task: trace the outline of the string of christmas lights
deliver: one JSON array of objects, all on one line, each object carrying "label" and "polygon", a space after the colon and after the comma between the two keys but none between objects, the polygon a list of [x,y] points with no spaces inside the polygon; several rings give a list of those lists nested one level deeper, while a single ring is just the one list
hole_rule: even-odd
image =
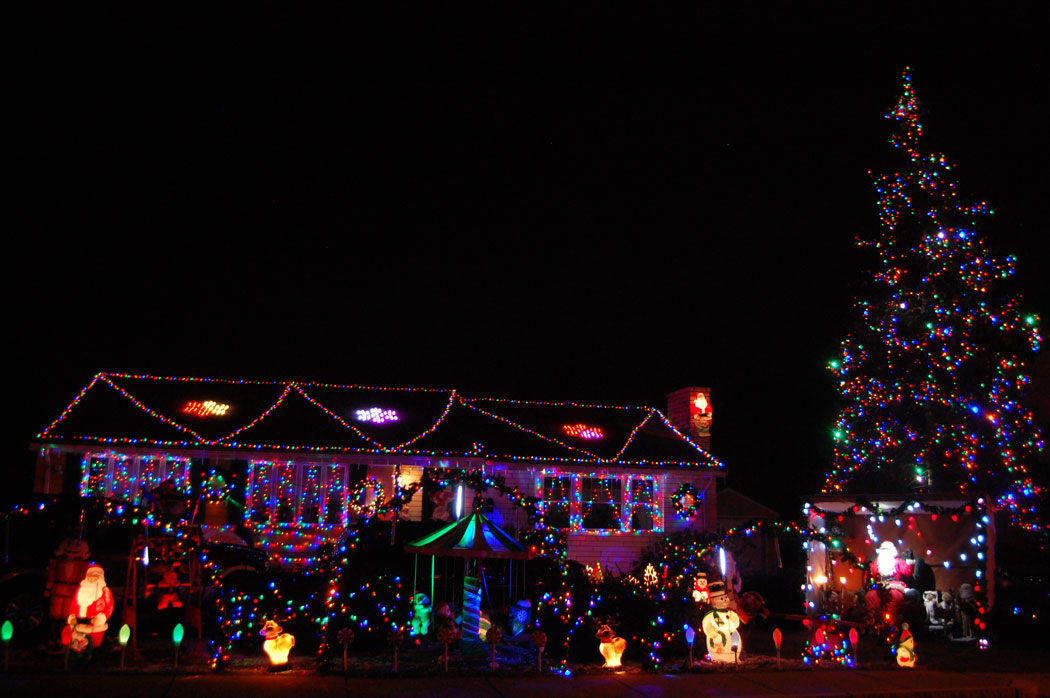
[{"label": "string of christmas lights", "polygon": [[834,460],[823,491],[909,489],[927,492],[953,488],[965,497],[992,491],[998,504],[1008,510],[1014,523],[1030,530],[1047,531],[1046,522],[1036,503],[1045,497],[1044,474],[1037,479],[1030,471],[1045,443],[1031,411],[1023,406],[1028,382],[1024,357],[1040,349],[1039,316],[1022,311],[1021,299],[1000,289],[1002,281],[1014,275],[1015,257],[993,255],[979,230],[980,220],[995,213],[985,202],[964,202],[947,157],[922,147],[923,125],[909,70],[904,70],[902,96],[887,115],[895,129],[889,143],[903,156],[904,169],[874,177],[882,232],[857,244],[872,251],[877,260],[865,298],[856,301],[860,316],[856,331],[842,342],[841,356],[829,363],[845,405],[834,426]]}]

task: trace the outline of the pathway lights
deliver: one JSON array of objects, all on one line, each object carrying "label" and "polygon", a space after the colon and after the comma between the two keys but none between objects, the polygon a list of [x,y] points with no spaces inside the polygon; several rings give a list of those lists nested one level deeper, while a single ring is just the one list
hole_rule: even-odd
[{"label": "pathway lights", "polygon": [[9,665],[9,650],[10,644],[13,634],[13,625],[10,620],[5,620],[0,630],[0,639],[4,644],[4,671],[7,672]]},{"label": "pathway lights", "polygon": [[124,671],[125,665],[125,657],[127,644],[130,638],[131,632],[130,626],[127,624],[123,624],[118,633],[118,637],[121,647],[121,651],[120,670]]},{"label": "pathway lights", "polygon": [[175,645],[174,667],[177,672],[179,649],[184,636],[184,628],[182,624],[178,622],[173,629],[172,634],[172,639]]}]

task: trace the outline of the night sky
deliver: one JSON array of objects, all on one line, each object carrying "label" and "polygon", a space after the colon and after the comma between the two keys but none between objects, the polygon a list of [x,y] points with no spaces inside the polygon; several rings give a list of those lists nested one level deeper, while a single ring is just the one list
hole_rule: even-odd
[{"label": "night sky", "polygon": [[10,83],[5,89],[8,247],[5,262],[16,406],[8,462],[26,463],[26,445],[98,371],[455,388],[474,396],[666,406],[666,393],[689,384],[711,386],[715,413],[712,452],[727,463],[730,484],[791,516],[803,494],[818,491],[830,452],[828,432],[837,404],[832,375],[823,368],[852,322],[852,301],[867,261],[851,244],[877,228],[869,171],[893,165],[884,113],[896,101],[902,68],[911,64],[930,144],[956,162],[963,189],[997,209],[987,235],[998,250],[1019,256],[1018,285],[1031,309],[1050,317],[1047,265],[1048,126],[1047,3],[942,3],[797,5],[705,4],[701,7],[611,9],[603,3],[399,5],[386,11],[333,10],[274,3],[126,15],[93,7],[34,14],[3,24]]}]

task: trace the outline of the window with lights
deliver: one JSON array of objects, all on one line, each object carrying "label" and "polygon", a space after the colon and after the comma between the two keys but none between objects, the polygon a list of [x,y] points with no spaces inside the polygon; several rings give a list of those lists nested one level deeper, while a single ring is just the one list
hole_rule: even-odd
[{"label": "window with lights", "polygon": [[162,456],[131,456],[113,452],[85,454],[82,461],[81,495],[101,497],[123,501],[138,502],[167,479],[172,479],[176,489],[185,491],[188,485],[190,459]]},{"label": "window with lights", "polygon": [[246,511],[249,522],[264,525],[346,526],[348,522],[348,486],[352,477],[361,478],[368,467],[361,465],[252,461],[249,467],[249,481]]},{"label": "window with lights", "polygon": [[663,528],[659,476],[595,474],[587,475],[545,470],[536,480],[544,522],[551,527],[578,533],[610,534],[640,532],[661,532]]}]

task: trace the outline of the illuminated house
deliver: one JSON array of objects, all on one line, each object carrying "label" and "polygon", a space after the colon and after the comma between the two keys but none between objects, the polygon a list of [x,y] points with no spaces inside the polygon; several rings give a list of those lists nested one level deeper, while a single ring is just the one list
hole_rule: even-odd
[{"label": "illuminated house", "polygon": [[[688,388],[670,395],[668,417],[655,408],[535,402],[469,397],[450,389],[406,389],[295,382],[237,381],[99,373],[50,426],[38,435],[36,490],[44,494],[78,490],[83,495],[139,502],[166,480],[180,491],[208,494],[201,517],[210,531],[252,539],[280,563],[293,564],[320,541],[334,539],[352,519],[368,515],[396,489],[420,481],[425,468],[460,469],[498,477],[524,495],[537,498],[546,523],[568,531],[569,557],[584,563],[626,569],[652,541],[684,528],[716,528],[715,480],[725,474],[723,465],[707,453],[712,415],[707,388]],[[401,520],[453,520],[464,505],[457,486],[415,495],[401,513]],[[522,509],[490,487],[483,495],[491,519],[510,531],[527,524]],[[215,504],[227,496],[237,507]]]}]

